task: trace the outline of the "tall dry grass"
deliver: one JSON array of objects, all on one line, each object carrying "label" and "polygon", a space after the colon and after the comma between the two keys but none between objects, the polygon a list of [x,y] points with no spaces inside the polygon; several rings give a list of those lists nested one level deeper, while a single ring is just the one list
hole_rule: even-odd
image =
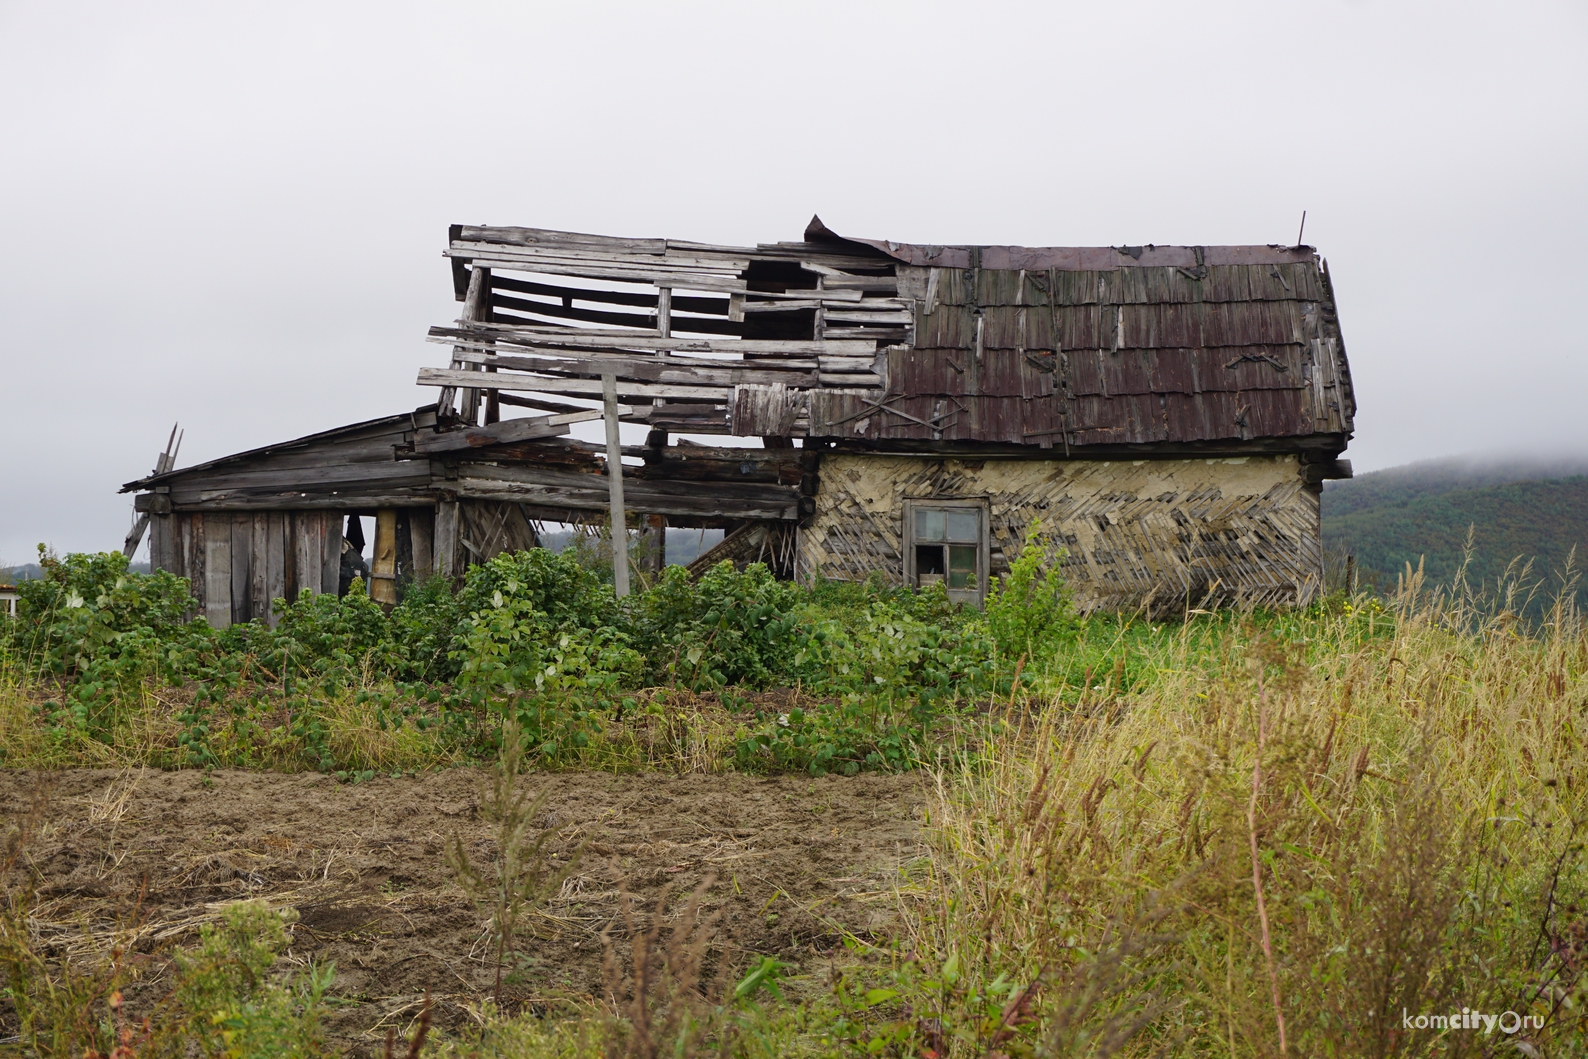
[{"label": "tall dry grass", "polygon": [[[941,1055],[1019,1054],[1365,1055],[1485,1054],[1515,1045],[1528,1055],[1579,1054],[1584,1045],[1583,972],[1588,955],[1582,828],[1588,807],[1588,635],[1568,601],[1555,607],[1544,627],[1530,633],[1492,599],[1429,592],[1411,572],[1387,609],[1362,596],[1272,623],[1234,622],[1210,638],[1191,623],[1173,637],[1137,642],[1148,676],[1128,698],[1100,693],[1073,707],[1034,708],[939,772],[930,836],[938,854],[924,884],[909,891],[905,950],[927,979],[911,995],[915,1037]],[[1407,1028],[1404,1018],[1466,1011],[1537,1016],[1545,1025],[1521,1031]]]}]

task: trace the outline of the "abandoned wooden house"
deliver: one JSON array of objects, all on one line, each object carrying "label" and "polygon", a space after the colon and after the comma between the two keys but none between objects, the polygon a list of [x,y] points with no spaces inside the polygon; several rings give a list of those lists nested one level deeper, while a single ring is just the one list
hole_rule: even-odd
[{"label": "abandoned wooden house", "polygon": [[[417,375],[435,398],[417,409],[130,482],[150,523],[152,565],[186,576],[212,624],[267,618],[274,597],[337,590],[347,515],[375,517],[371,594],[391,602],[408,579],[460,573],[504,550],[534,546],[541,521],[629,524],[661,541],[664,526],[724,527],[729,535],[697,562],[765,560],[782,577],[941,583],[954,599],[978,603],[1033,526],[1066,552],[1062,569],[1082,608],[1173,610],[1233,603],[1302,604],[1321,584],[1320,482],[1351,474],[1341,455],[1352,433],[1354,398],[1327,268],[1310,246],[1044,248],[916,245],[839,237],[814,218],[801,241],[740,247],[515,228],[453,226],[447,251],[460,318],[430,331],[446,362]],[[605,447],[569,438],[573,423],[605,420]],[[648,425],[645,445],[619,445],[619,422]],[[760,447],[692,442],[688,434],[760,438]]]}]

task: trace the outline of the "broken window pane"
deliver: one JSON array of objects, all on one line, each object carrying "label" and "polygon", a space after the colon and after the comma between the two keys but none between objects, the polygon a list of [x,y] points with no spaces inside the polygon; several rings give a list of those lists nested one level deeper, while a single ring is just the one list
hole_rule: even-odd
[{"label": "broken window pane", "polygon": [[917,545],[916,550],[916,569],[918,583],[923,585],[942,580],[946,572],[944,549],[941,545]]}]

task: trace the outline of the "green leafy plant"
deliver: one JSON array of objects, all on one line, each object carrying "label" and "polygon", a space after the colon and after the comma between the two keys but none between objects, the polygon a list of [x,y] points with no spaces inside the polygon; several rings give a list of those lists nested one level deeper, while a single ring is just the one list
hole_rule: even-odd
[{"label": "green leafy plant", "polygon": [[247,901],[226,907],[219,923],[202,927],[198,947],[178,956],[179,981],[172,997],[178,1009],[187,1015],[180,1031],[206,1054],[243,1057],[266,1054],[297,1059],[333,1054],[326,1044],[320,1024],[325,1011],[325,994],[334,977],[334,967],[311,965],[282,982],[271,974],[276,958],[289,943],[286,927],[298,917],[292,910],[273,911],[262,901]]},{"label": "green leafy plant", "polygon": [[1076,619],[1071,597],[1059,570],[1066,553],[1061,549],[1054,549],[1042,535],[1040,523],[1034,520],[1028,530],[1019,554],[1011,564],[1009,571],[991,587],[984,609],[986,625],[1002,657],[1012,661],[1022,657],[1031,660],[1050,655],[1058,644],[1075,629]]}]

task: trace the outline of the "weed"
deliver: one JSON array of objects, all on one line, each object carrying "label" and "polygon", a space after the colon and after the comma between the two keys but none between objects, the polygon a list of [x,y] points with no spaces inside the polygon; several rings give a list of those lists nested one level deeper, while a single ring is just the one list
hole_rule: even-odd
[{"label": "weed", "polygon": [[531,800],[528,792],[519,788],[526,743],[518,726],[509,721],[503,728],[501,748],[488,785],[481,793],[480,812],[495,828],[495,854],[489,865],[477,865],[465,848],[460,836],[454,835],[446,856],[460,886],[486,916],[493,946],[496,1004],[501,1007],[503,975],[523,918],[559,887],[577,862],[577,854],[553,863],[545,847],[555,832],[548,826],[531,838],[535,820],[540,817],[546,800],[545,794]]},{"label": "weed", "polygon": [[[702,914],[703,899],[715,881],[709,875],[686,899],[681,909],[669,916],[670,889],[662,889],[643,923],[631,900],[625,897],[621,915],[623,931],[630,937],[627,953],[621,952],[613,935],[619,924],[610,924],[602,934],[608,997],[616,1015],[610,1025],[606,1051],[609,1059],[659,1059],[664,1056],[699,1056],[710,1050],[727,1056],[732,1042],[732,1024],[721,1001],[738,990],[728,984],[726,961],[719,954],[715,976],[708,980],[707,956],[716,933],[716,917]],[[769,969],[753,982],[749,976],[740,983],[747,997],[768,982]],[[671,928],[663,931],[670,918]]]}]

